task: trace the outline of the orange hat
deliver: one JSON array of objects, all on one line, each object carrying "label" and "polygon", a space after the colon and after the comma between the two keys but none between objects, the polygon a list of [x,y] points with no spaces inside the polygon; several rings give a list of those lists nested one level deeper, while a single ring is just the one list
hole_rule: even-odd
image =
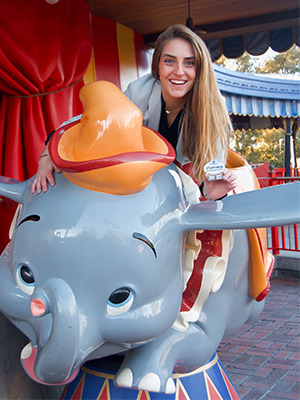
[{"label": "orange hat", "polygon": [[80,92],[80,99],[83,104],[84,111],[80,121],[66,125],[55,132],[49,143],[49,153],[55,165],[62,170],[67,179],[78,185],[91,190],[118,195],[126,195],[138,192],[144,189],[150,182],[154,173],[172,162],[175,157],[175,152],[171,145],[158,133],[149,128],[142,126],[142,113],[114,84],[104,81],[98,81],[84,86]]}]

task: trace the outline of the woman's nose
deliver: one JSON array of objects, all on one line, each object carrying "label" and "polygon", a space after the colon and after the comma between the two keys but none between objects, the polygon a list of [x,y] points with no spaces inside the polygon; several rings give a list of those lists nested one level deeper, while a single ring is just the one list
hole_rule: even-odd
[{"label": "woman's nose", "polygon": [[178,63],[177,66],[175,73],[180,76],[184,74],[184,70],[183,65],[182,65]]}]

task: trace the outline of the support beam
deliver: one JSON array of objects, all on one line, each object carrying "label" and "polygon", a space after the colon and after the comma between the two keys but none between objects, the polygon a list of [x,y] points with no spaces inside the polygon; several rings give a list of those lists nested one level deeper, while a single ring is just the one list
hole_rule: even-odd
[{"label": "support beam", "polygon": [[283,120],[285,131],[285,175],[286,177],[291,176],[290,164],[291,154],[291,143],[292,127],[292,123],[291,118],[286,118]]}]

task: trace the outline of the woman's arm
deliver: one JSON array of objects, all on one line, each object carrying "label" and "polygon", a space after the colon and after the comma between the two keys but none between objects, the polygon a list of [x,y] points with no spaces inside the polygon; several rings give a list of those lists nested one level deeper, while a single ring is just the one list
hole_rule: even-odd
[{"label": "woman's arm", "polygon": [[37,172],[36,177],[31,188],[33,194],[36,190],[38,194],[42,191],[45,192],[48,190],[48,181],[51,186],[54,186],[55,184],[53,173],[54,170],[59,173],[62,171],[54,165],[52,161],[48,152],[48,143],[39,158],[38,163],[39,163]]},{"label": "woman's arm", "polygon": [[[46,146],[38,160],[38,169],[36,177],[32,185],[32,194],[37,190],[38,195],[43,190],[45,193],[48,189],[48,181],[51,186],[56,185],[53,176],[53,170],[59,173],[62,171],[54,165],[50,157],[48,150],[48,143],[52,136],[55,131],[52,131],[48,136],[45,142]],[[58,129],[68,124],[76,121],[80,121],[82,115],[78,115],[66,121],[60,125],[57,129]]]}]

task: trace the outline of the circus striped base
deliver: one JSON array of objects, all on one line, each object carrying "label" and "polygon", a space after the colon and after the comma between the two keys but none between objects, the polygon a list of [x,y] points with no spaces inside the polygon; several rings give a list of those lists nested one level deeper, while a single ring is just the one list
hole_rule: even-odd
[{"label": "circus striped base", "polygon": [[62,395],[61,400],[150,400],[231,400],[240,400],[220,361],[216,353],[205,365],[189,374],[174,374],[173,377],[176,387],[176,392],[170,395],[139,390],[116,387],[113,383],[116,369],[118,363],[114,358],[109,369],[97,366],[97,361],[86,363],[81,369],[76,379],[68,385],[66,387]]}]

